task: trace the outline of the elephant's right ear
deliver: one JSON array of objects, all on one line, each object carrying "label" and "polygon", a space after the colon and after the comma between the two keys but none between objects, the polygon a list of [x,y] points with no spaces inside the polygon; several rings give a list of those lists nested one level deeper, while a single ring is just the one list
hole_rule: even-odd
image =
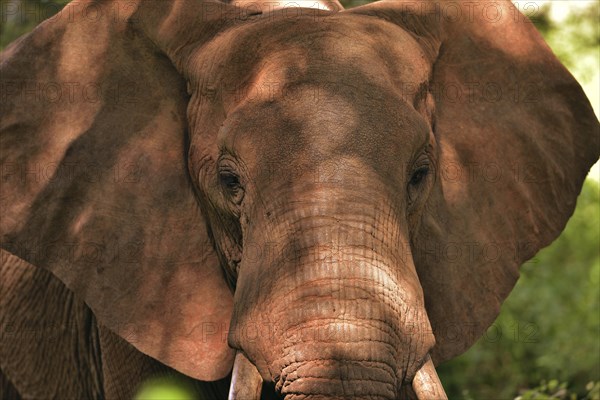
[{"label": "elephant's right ear", "polygon": [[202,42],[222,28],[222,12],[214,12],[215,3],[151,1],[143,2],[71,2],[62,12],[7,49],[1,59],[0,161],[1,165],[1,247],[32,264],[50,270],[91,307],[100,322],[126,339],[141,351],[190,376],[207,381],[222,378],[229,373],[234,356],[226,341],[233,300],[209,237],[187,168],[186,84],[165,53],[182,47],[175,42],[183,31]]}]

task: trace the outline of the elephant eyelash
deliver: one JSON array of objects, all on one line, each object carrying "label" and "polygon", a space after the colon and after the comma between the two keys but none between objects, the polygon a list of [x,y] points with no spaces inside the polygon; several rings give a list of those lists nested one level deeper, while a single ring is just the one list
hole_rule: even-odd
[{"label": "elephant eyelash", "polygon": [[228,171],[224,171],[219,173],[219,179],[222,186],[228,190],[232,191],[233,190],[238,190],[241,186],[241,184],[239,180],[239,177],[233,173]]},{"label": "elephant eyelash", "polygon": [[242,184],[241,184],[239,176],[233,172],[229,170],[223,170],[219,172],[219,182],[224,191],[232,202],[239,205],[243,199],[244,191]]},{"label": "elephant eyelash", "polygon": [[423,154],[413,168],[407,184],[407,195],[409,211],[414,210],[414,206],[421,194],[431,172],[431,166],[429,158]]},{"label": "elephant eyelash", "polygon": [[409,185],[416,186],[422,183],[425,179],[429,173],[430,169],[428,165],[427,166],[423,166],[415,170],[411,176],[411,177],[409,181]]}]

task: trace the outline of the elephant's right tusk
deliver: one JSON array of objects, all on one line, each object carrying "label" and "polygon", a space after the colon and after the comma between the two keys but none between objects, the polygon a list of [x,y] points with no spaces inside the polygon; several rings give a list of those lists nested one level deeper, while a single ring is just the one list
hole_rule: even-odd
[{"label": "elephant's right tusk", "polygon": [[259,400],[261,395],[262,383],[263,381],[261,376],[256,368],[245,356],[241,351],[238,351],[235,357],[228,400]]},{"label": "elephant's right tusk", "polygon": [[428,354],[426,362],[423,365],[417,372],[412,383],[412,387],[416,395],[418,400],[448,400],[448,399],[431,359]]}]

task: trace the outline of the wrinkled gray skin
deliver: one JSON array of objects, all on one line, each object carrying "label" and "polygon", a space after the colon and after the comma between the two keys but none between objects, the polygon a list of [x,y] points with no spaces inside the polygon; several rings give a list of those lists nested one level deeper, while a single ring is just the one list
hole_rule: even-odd
[{"label": "wrinkled gray skin", "polygon": [[[421,379],[439,363],[465,351],[493,321],[518,276],[518,267],[559,234],[572,212],[584,179],[599,153],[598,122],[579,85],[552,54],[532,25],[507,2],[456,2],[461,18],[444,18],[447,3],[390,1],[349,10],[271,10],[267,4],[189,1],[75,2],[2,54],[0,132],[2,173],[0,317],[3,329],[0,363],[4,395],[28,398],[129,398],[143,378],[166,373],[219,383],[195,386],[210,397],[225,397],[236,351],[255,378],[267,382],[263,397],[277,393],[287,400],[315,398],[436,398],[441,393]],[[50,82],[64,92],[57,98],[48,90]]]}]

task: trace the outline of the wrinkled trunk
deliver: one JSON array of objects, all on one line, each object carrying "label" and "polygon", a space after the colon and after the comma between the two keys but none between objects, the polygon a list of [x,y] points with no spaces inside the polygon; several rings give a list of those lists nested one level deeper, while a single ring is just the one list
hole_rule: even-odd
[{"label": "wrinkled trunk", "polygon": [[[259,400],[261,397],[261,388],[263,380],[253,364],[240,352],[238,352],[233,371],[229,396],[229,400]],[[447,397],[430,358],[428,356],[426,361],[417,372],[410,388],[405,386],[400,388],[400,398],[423,400],[447,400]],[[322,397],[332,398],[345,396],[345,392],[351,392],[351,397],[361,396],[364,391],[363,385],[365,381],[372,382],[372,379],[361,379],[348,382],[353,383],[357,383],[359,387],[355,390],[343,384],[339,391],[337,387],[331,388],[332,395],[319,394],[315,395],[308,394],[311,388],[304,388],[300,387],[301,393],[294,392],[286,393],[286,400],[297,398]],[[372,391],[370,395],[380,399],[385,397],[372,394],[378,391]],[[381,382],[381,389],[385,389],[385,383]],[[323,393],[322,390],[317,393]]]},{"label": "wrinkled trunk", "polygon": [[[275,387],[287,400],[305,398],[357,398],[397,399],[402,384],[410,382],[425,359],[434,341],[424,307],[422,294],[406,241],[406,236],[393,208],[379,208],[357,201],[356,196],[345,201],[338,195],[334,204],[314,196],[299,209],[288,210],[283,217],[250,232],[245,236],[245,248],[254,247],[253,259],[247,253],[241,266],[236,295],[236,307],[229,339],[231,345],[242,350],[257,368],[264,379],[275,382]],[[285,243],[278,247],[272,244]],[[264,241],[252,240],[259,237]]]},{"label": "wrinkled trunk", "polygon": [[288,307],[278,311],[280,316],[277,320],[286,322],[280,331],[284,340],[278,357],[273,359],[271,371],[281,371],[279,376],[275,375],[277,389],[284,395],[299,393],[310,395],[334,396],[344,394],[363,397],[394,398],[401,381],[407,372],[405,366],[410,362],[399,353],[400,348],[415,348],[420,344],[399,319],[409,319],[411,311],[397,292],[388,289],[392,279],[382,266],[373,265],[367,260],[354,258],[353,260],[315,263],[310,269],[304,269],[302,273],[306,275],[295,289],[286,294],[283,301]]}]

